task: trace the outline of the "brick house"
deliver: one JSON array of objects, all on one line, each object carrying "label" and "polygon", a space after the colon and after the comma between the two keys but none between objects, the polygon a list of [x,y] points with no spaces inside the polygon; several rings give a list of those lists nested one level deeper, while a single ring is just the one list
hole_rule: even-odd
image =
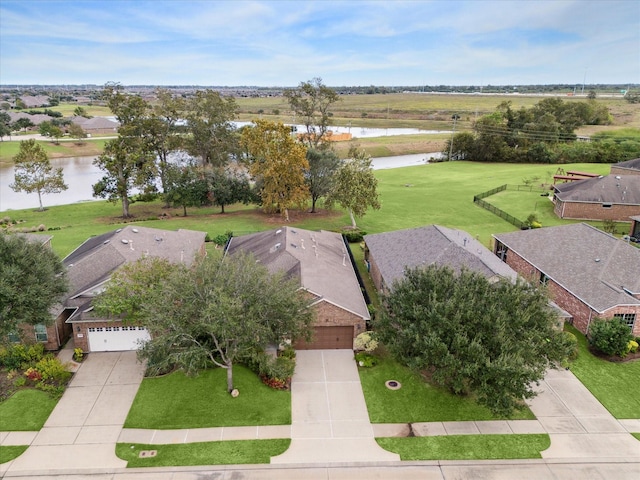
[{"label": "brick house", "polygon": [[640,158],[629,160],[628,161],[620,162],[611,166],[610,173],[612,175],[636,175],[640,176]]},{"label": "brick house", "polygon": [[185,230],[170,231],[139,226],[127,226],[88,239],[64,259],[71,288],[60,314],[66,316],[65,324],[70,325],[76,347],[82,348],[84,352],[95,351],[117,351],[138,349],[139,341],[149,339],[148,333],[144,326],[132,325],[124,325],[121,321],[102,318],[93,313],[92,301],[106,286],[113,273],[122,266],[146,256],[154,256],[163,258],[175,263],[191,264],[197,256],[205,254],[205,232]]},{"label": "brick house", "polygon": [[448,266],[458,271],[464,268],[478,272],[490,279],[504,278],[514,281],[518,274],[498,259],[485,247],[466,232],[436,225],[369,235],[365,235],[365,258],[372,280],[378,291],[388,294],[394,282],[402,279],[406,268],[412,268],[431,265]]},{"label": "brick house", "polygon": [[587,333],[594,317],[609,318],[620,318],[629,326],[635,336],[640,336],[640,249],[584,223],[577,224],[549,227],[494,235],[494,254],[529,281],[546,285],[550,296],[559,306],[571,314],[570,322],[583,333]]},{"label": "brick house", "polygon": [[629,232],[629,236],[632,236],[636,238],[640,238],[640,215],[636,216],[630,217],[632,224],[631,222],[631,227]]},{"label": "brick house", "polygon": [[313,231],[289,227],[282,227],[275,230],[231,238],[224,254],[250,253],[271,272],[284,272],[286,277],[298,279],[301,288],[309,294],[312,306],[317,311],[312,342],[297,341],[294,346],[299,349],[352,349],[354,338],[360,333],[366,330],[366,322],[371,318],[353,265],[345,242],[340,234],[326,231]]},{"label": "brick house", "polygon": [[559,218],[571,219],[629,221],[629,217],[640,214],[640,175],[609,175],[567,183],[554,185],[553,201],[555,205],[554,212]]}]

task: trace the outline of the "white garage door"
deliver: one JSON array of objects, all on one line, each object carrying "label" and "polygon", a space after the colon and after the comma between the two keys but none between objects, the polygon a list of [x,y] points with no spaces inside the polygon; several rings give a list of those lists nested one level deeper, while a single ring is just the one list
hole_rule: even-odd
[{"label": "white garage door", "polygon": [[88,335],[90,351],[96,352],[99,351],[116,351],[135,350],[139,348],[141,342],[149,340],[150,336],[145,327],[125,326],[116,326],[112,327],[90,327]]}]

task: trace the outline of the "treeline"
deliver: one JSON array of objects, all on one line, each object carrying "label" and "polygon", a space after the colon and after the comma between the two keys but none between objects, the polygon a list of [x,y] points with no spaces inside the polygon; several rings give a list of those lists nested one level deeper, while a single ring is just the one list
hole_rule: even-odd
[{"label": "treeline", "polygon": [[455,134],[447,143],[443,152],[448,160],[465,160],[489,162],[528,163],[614,163],[640,157],[640,133],[632,129],[625,130],[624,134],[616,133],[600,133],[590,138],[579,138],[574,131],[584,125],[606,125],[612,121],[607,107],[592,100],[581,102],[566,102],[557,98],[549,98],[541,101],[531,108],[522,107],[518,110],[513,110],[511,102],[502,102],[493,113],[483,116],[474,123],[473,131]]}]

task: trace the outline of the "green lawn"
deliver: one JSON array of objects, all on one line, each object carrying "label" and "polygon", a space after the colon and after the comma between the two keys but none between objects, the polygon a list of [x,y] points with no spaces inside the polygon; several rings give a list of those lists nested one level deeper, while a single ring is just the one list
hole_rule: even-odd
[{"label": "green lawn", "polygon": [[29,446],[0,446],[0,464],[8,462],[16,458],[26,451]]},{"label": "green lawn", "polygon": [[579,343],[579,357],[571,364],[570,369],[576,376],[609,411],[613,416],[619,419],[640,419],[640,395],[638,395],[638,384],[640,377],[640,360],[625,362],[610,362],[594,356],[589,352],[586,337],[571,326],[567,325],[565,329],[575,334]]},{"label": "green lawn", "polygon": [[[57,145],[50,141],[36,141],[43,146],[50,159],[66,157],[71,157],[100,155],[104,148],[105,139],[86,139],[79,145],[71,140],[66,140],[62,141]],[[21,139],[17,136],[13,136],[11,141],[4,141],[0,142],[0,166],[13,165],[13,157],[18,153]]]},{"label": "green lawn", "polygon": [[[184,466],[205,465],[244,464],[270,464],[270,457],[281,454],[288,449],[291,439],[273,439],[271,440],[251,440],[211,442],[163,445],[121,444],[116,444],[116,455],[120,458],[127,461],[127,468],[142,467]],[[157,455],[153,457],[140,458],[138,453],[142,450],[157,450]]]},{"label": "green lawn", "polygon": [[398,453],[403,461],[418,460],[476,460],[541,458],[540,452],[550,447],[550,437],[546,434],[536,434],[524,435],[514,434],[504,435],[468,435],[396,438],[378,438],[377,442],[383,448],[394,453]]},{"label": "green lawn", "polygon": [[[419,375],[385,355],[380,358],[380,362],[377,366],[367,368],[359,367],[360,377],[371,422],[376,423],[403,423],[447,421],[493,420],[497,418],[485,407],[477,404],[472,398],[453,395],[444,390],[433,386],[425,382]],[[535,419],[530,409],[526,408],[513,414],[512,419]],[[390,390],[384,385],[387,380],[395,380],[401,383],[402,387],[398,390]]]},{"label": "green lawn", "polygon": [[39,390],[33,390],[30,389],[18,391],[8,399],[0,403],[0,431],[36,431],[41,429],[55,406],[58,400],[52,398],[46,393]]},{"label": "green lawn", "polygon": [[640,433],[632,433],[631,435],[633,436],[640,441]]},{"label": "green lawn", "polygon": [[173,429],[234,426],[269,425],[291,424],[291,394],[287,391],[278,391],[265,386],[255,374],[242,366],[235,366],[233,371],[234,375],[234,385],[241,394],[235,399],[226,392],[226,370],[219,368],[204,371],[196,377],[188,377],[179,371],[162,377],[144,379],[136,396],[125,423],[124,428]]}]

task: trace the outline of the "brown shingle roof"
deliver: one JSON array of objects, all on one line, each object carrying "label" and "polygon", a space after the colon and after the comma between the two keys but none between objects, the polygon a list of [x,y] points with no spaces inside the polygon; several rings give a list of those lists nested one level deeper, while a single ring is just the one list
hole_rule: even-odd
[{"label": "brown shingle roof", "polygon": [[501,261],[479,242],[466,232],[435,225],[429,226],[370,235],[365,235],[365,242],[380,271],[384,284],[391,288],[393,282],[403,279],[405,269],[431,265],[447,266],[459,272],[463,267],[473,271],[478,272],[489,278],[498,276],[513,280],[518,276],[508,265]]},{"label": "brown shingle roof", "polygon": [[610,176],[599,177],[562,184],[555,185],[555,193],[556,197],[563,201],[568,202],[605,203],[631,205],[640,205],[640,176],[636,175],[608,175]]},{"label": "brown shingle roof", "polygon": [[614,165],[617,168],[627,169],[629,170],[636,171],[640,171],[640,158],[635,158],[637,159],[627,160],[629,161],[620,162]]},{"label": "brown shingle roof", "polygon": [[640,250],[587,224],[579,223],[574,224],[493,235],[495,239],[526,260],[539,270],[597,311],[602,312],[617,305],[640,305],[640,301],[624,290],[640,295]]},{"label": "brown shingle roof", "polygon": [[369,313],[341,234],[325,231],[313,231],[289,227],[282,227],[278,229],[232,238],[226,252],[231,255],[240,252],[250,253],[273,273],[283,271],[288,277],[299,279],[300,286],[318,296],[322,299],[358,315],[364,319],[369,319]]}]

